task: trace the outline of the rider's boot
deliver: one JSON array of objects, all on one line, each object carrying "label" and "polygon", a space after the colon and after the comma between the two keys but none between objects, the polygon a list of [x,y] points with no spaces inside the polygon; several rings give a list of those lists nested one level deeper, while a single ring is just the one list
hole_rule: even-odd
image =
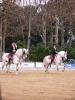
[{"label": "rider's boot", "polygon": [[12,63],[12,56],[13,55],[9,54],[9,64]]},{"label": "rider's boot", "polygon": [[11,62],[11,58],[9,58],[9,65]]},{"label": "rider's boot", "polygon": [[52,63],[54,59],[52,57],[51,62]]}]

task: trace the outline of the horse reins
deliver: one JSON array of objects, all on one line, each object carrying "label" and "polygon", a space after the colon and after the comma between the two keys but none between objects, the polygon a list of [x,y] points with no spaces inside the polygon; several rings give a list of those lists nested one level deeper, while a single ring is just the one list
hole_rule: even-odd
[{"label": "horse reins", "polygon": [[[56,54],[56,56],[62,63],[63,61],[64,60],[60,60],[57,56]],[[58,55],[63,58],[59,53]]]}]

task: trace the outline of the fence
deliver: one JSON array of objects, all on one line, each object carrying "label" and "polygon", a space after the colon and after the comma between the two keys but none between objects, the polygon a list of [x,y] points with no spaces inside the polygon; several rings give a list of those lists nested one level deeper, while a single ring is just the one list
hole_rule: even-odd
[{"label": "fence", "polygon": [[[36,70],[34,69],[40,70],[38,69],[43,70],[44,69],[43,64],[42,62],[26,62],[22,63],[22,68],[23,70],[28,69],[32,70],[30,69],[34,70],[32,69]],[[64,63],[66,69],[75,69],[75,63],[70,63],[72,64],[68,63]],[[15,70],[15,65],[13,64],[11,64],[10,68],[11,70]],[[49,70],[50,69],[56,69],[56,66],[55,65],[51,65],[51,68],[49,66]],[[59,65],[58,67],[59,69],[63,69],[63,66]],[[0,71],[2,68],[2,62],[0,62]],[[20,68],[20,67],[19,66],[19,68]]]}]

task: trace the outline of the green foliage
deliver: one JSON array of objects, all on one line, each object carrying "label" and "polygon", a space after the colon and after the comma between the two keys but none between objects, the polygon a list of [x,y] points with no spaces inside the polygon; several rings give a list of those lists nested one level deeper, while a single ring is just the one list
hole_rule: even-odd
[{"label": "green foliage", "polygon": [[39,42],[36,46],[36,48],[33,44],[30,49],[29,59],[33,61],[42,61],[44,56],[46,55],[47,51],[46,47],[42,44],[40,43]]},{"label": "green foliage", "polygon": [[23,43],[23,41],[22,43],[20,39],[18,42],[17,40],[17,44],[19,48],[26,48],[26,47]]},{"label": "green foliage", "polygon": [[72,59],[70,58],[75,59],[75,46],[72,46],[72,48],[69,44],[65,44],[65,45],[61,47],[59,45],[59,51],[63,50],[66,51],[67,51],[68,55],[68,60],[69,58]]},{"label": "green foliage", "polygon": [[33,45],[31,46],[29,56],[28,56],[31,61],[43,61],[43,59],[46,55],[50,55],[51,53],[51,43],[49,46],[49,43],[47,47],[43,44],[39,43],[35,46]]},{"label": "green foliage", "polygon": [[[52,51],[51,53],[52,46],[53,45],[49,42],[46,47],[44,44],[38,43],[36,46],[32,45],[30,49],[30,52],[28,56],[31,62],[32,61],[43,61],[43,58],[47,55],[51,55]],[[75,59],[75,48],[74,50],[75,47],[72,47],[68,44],[63,45],[65,46],[57,46],[58,52],[63,50],[68,52],[68,60],[70,58]]]},{"label": "green foliage", "polygon": [[[48,42],[46,46],[44,44],[40,43],[36,44],[36,47],[35,45],[31,45],[30,50],[28,57],[29,61],[43,61],[43,58],[47,55],[51,55],[52,51],[51,52],[52,46],[51,42]],[[71,47],[69,44],[65,44],[64,46],[59,46],[58,44],[57,49],[58,52],[63,50],[68,52],[68,59],[75,59],[75,47],[74,43]],[[17,40],[17,44],[19,48],[26,48],[26,47],[20,39],[18,42]],[[6,42],[8,45],[6,45],[6,48],[8,46],[9,49],[9,46],[9,41],[7,40]],[[6,53],[7,52],[10,50],[6,49]]]}]

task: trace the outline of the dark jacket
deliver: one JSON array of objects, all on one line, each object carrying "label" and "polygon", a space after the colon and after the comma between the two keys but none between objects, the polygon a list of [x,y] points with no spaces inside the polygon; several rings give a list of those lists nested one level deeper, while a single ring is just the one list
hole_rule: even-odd
[{"label": "dark jacket", "polygon": [[57,48],[56,50],[53,46],[52,50],[52,54],[53,60],[54,58],[57,53]]},{"label": "dark jacket", "polygon": [[56,50],[53,46],[52,51],[52,55],[58,54],[57,53],[57,48]]},{"label": "dark jacket", "polygon": [[[12,53],[13,52],[13,48],[12,44],[9,48],[9,52]],[[17,46],[17,49],[15,45],[15,50],[19,49],[18,48]]]}]

